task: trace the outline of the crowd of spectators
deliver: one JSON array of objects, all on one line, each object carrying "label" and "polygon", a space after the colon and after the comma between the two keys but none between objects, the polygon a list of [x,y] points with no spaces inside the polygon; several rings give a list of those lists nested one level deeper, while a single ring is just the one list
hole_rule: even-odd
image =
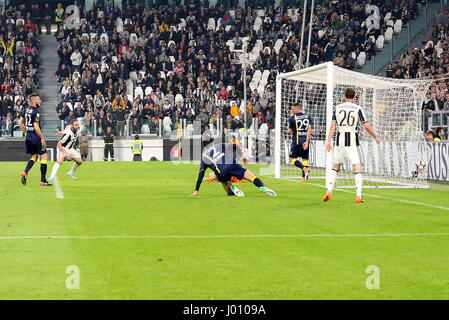
[{"label": "crowd of spectators", "polygon": [[[229,45],[241,50],[245,36],[249,38],[248,50],[250,57],[247,65],[248,127],[253,123],[270,128],[274,128],[275,106],[275,79],[278,72],[289,72],[305,65],[308,30],[306,26],[303,60],[299,62],[299,54],[302,19],[302,9],[288,9],[289,1],[275,6],[271,0],[247,1],[244,7],[240,7],[237,1],[220,1],[213,7],[206,1],[188,0],[180,4],[175,1],[156,7],[140,7],[139,4],[125,6],[122,11],[117,7],[94,8],[86,12],[81,11],[80,28],[68,28],[62,23],[55,35],[59,43],[58,51],[60,62],[56,76],[61,89],[62,102],[56,107],[60,118],[68,121],[75,117],[82,118],[86,128],[93,130],[93,122],[97,120],[98,135],[104,132],[107,126],[112,126],[117,134],[124,134],[124,123],[129,119],[131,133],[158,132],[159,119],[171,119],[168,123],[174,131],[182,118],[188,123],[199,122],[203,129],[221,119],[224,130],[238,130],[244,127],[242,65],[235,63],[236,55],[229,50]],[[417,6],[414,0],[394,0],[390,1],[359,0],[317,3],[312,31],[310,65],[332,60],[337,65],[350,69],[356,69],[355,56],[364,51],[369,59],[376,54],[375,39],[385,31],[385,14],[390,13],[393,21],[401,19],[404,25],[417,14]],[[250,81],[258,70],[267,75],[263,87],[250,86]],[[366,20],[373,14],[372,5],[378,5],[379,22],[368,30]],[[262,13],[256,7],[265,7]],[[259,45],[262,50],[253,50]]]},{"label": "crowd of spectators", "polygon": [[436,20],[431,33],[422,43],[422,47],[409,50],[404,50],[397,62],[387,65],[386,74],[387,77],[401,79],[415,79],[432,77],[437,80],[431,86],[422,105],[424,112],[423,130],[429,129],[429,118],[434,111],[449,111],[449,78],[446,77],[449,70],[449,10],[445,10],[437,9],[435,13]]},{"label": "crowd of spectators", "polygon": [[9,6],[6,10],[0,5],[0,112],[0,134],[6,134],[11,135],[17,127],[18,120],[26,102],[25,96],[37,91],[38,81],[38,50],[37,27],[34,22],[36,4],[28,8],[23,5],[17,7]]}]

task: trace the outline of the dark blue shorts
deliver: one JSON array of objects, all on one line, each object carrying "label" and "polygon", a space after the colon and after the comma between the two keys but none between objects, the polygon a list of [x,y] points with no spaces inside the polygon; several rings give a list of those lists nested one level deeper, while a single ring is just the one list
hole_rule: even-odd
[{"label": "dark blue shorts", "polygon": [[26,146],[26,152],[31,155],[36,155],[34,154],[42,155],[46,153],[46,148],[43,148],[40,139],[36,136],[37,137],[33,137],[27,138],[25,142]]},{"label": "dark blue shorts", "polygon": [[238,179],[243,179],[245,173],[247,169],[242,166],[239,164],[225,164],[227,165],[222,165],[220,168],[220,174],[217,179],[221,182],[226,182],[231,181],[231,177],[235,177]]},{"label": "dark blue shorts", "polygon": [[310,145],[308,149],[304,150],[301,142],[299,145],[295,144],[292,144],[291,147],[289,157],[292,158],[301,158],[304,160],[308,160],[309,158],[309,153]]}]

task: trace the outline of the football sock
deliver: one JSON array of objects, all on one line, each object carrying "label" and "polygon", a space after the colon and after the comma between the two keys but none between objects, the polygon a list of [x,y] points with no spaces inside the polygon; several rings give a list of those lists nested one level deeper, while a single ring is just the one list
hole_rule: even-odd
[{"label": "football sock", "polygon": [[331,173],[330,174],[330,180],[328,186],[328,192],[332,192],[332,191],[334,187],[338,172],[338,170],[332,169]]},{"label": "football sock", "polygon": [[304,167],[304,165],[298,160],[293,160],[292,163],[297,167],[301,169],[305,168]]},{"label": "football sock", "polygon": [[41,163],[41,168],[40,166],[41,172],[41,180],[42,182],[46,181],[47,166],[47,162],[46,160],[42,160]]},{"label": "football sock", "polygon": [[68,172],[72,174],[75,172],[79,165],[75,162],[74,163],[70,171]]},{"label": "football sock", "polygon": [[25,170],[25,174],[26,173],[28,174],[29,171],[33,166],[35,162],[34,158],[31,158],[27,163]]},{"label": "football sock", "polygon": [[363,176],[362,172],[355,172],[355,176],[356,192],[357,197],[362,198],[362,192],[363,180]]},{"label": "football sock", "polygon": [[230,196],[234,196],[235,195],[233,191],[230,189],[227,191],[227,194]]},{"label": "football sock", "polygon": [[59,169],[61,165],[60,163],[56,162],[53,167],[52,169],[52,173],[51,174],[50,179],[54,179],[56,176]]},{"label": "football sock", "polygon": [[252,181],[255,186],[260,188],[261,187],[265,186],[264,185],[260,178],[255,177]]},{"label": "football sock", "polygon": [[309,161],[307,160],[303,160],[302,163],[304,169],[307,169],[309,164]]}]

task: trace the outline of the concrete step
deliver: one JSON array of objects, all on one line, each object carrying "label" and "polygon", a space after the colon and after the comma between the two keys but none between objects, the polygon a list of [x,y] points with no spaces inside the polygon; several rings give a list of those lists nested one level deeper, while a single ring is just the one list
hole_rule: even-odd
[{"label": "concrete step", "polygon": [[61,95],[59,92],[60,87],[58,85],[55,78],[55,73],[57,70],[59,62],[59,58],[57,54],[57,45],[55,37],[51,35],[42,35],[40,38],[39,71],[39,92],[42,98],[41,112],[43,121],[44,135],[54,135],[54,130],[61,124],[55,109],[61,100]]}]

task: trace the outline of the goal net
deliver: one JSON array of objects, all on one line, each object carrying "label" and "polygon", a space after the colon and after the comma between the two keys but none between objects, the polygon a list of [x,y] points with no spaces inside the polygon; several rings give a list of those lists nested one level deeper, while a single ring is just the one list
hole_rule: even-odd
[{"label": "goal net", "polygon": [[[292,136],[288,133],[288,122],[293,104],[297,102],[301,105],[304,113],[312,117],[314,133],[310,147],[310,179],[321,179],[323,185],[332,167],[332,152],[325,152],[326,136],[332,120],[333,108],[344,101],[344,91],[348,86],[356,90],[355,103],[361,105],[365,112],[367,119],[382,140],[379,145],[363,128],[358,128],[360,140],[359,152],[364,171],[364,187],[385,187],[428,188],[426,171],[429,155],[422,130],[422,115],[421,106],[432,80],[407,80],[376,77],[340,68],[330,62],[323,64],[279,75],[277,79],[276,94],[276,123],[275,174],[276,178],[299,178],[303,173],[290,162],[289,155]],[[355,186],[351,163],[344,163],[335,185],[341,188]]]}]

